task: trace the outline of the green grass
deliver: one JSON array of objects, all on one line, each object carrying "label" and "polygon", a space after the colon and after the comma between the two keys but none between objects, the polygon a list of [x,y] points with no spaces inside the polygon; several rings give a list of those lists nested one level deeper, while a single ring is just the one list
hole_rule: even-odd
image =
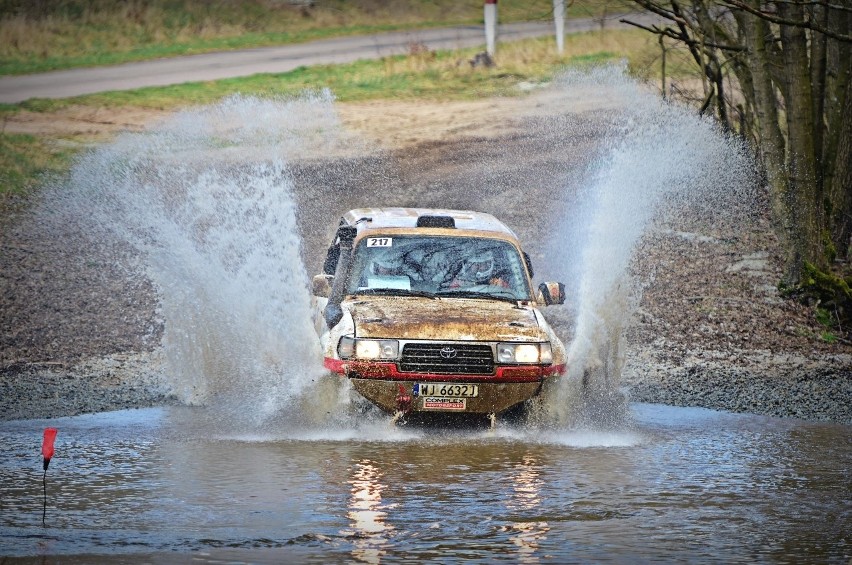
[{"label": "green grass", "polygon": [[817,306],[815,316],[816,320],[822,325],[826,327],[832,327],[834,323],[834,318],[831,311],[827,309],[818,307]]},{"label": "green grass", "polygon": [[[330,37],[439,26],[481,24],[483,16],[482,0],[317,0],[311,8],[296,6],[287,1],[249,0],[129,0],[122,2],[107,0],[0,0],[0,75],[19,74],[87,66],[96,66],[173,56],[302,42]],[[549,19],[552,15],[552,0],[501,0],[498,10],[501,23]],[[626,11],[630,5],[623,0],[578,0],[567,11],[568,17],[596,17],[606,13]]]},{"label": "green grass", "polygon": [[822,332],[821,337],[822,341],[823,341],[830,344],[835,342],[838,341],[838,336],[831,332]]},{"label": "green grass", "polygon": [[469,62],[478,50],[474,49],[420,53],[388,57],[378,60],[363,60],[347,64],[301,67],[285,73],[271,74],[101,93],[64,99],[33,99],[14,105],[0,105],[0,113],[23,109],[39,112],[49,112],[78,105],[97,107],[133,106],[152,109],[172,109],[185,106],[213,103],[226,96],[237,93],[262,96],[288,96],[307,90],[329,88],[341,103],[380,99],[418,99],[461,100],[488,96],[517,94],[516,85],[522,81],[542,82],[550,80],[556,72],[566,67],[598,64],[623,58],[638,61],[648,48],[649,36],[642,31],[592,32],[567,37],[563,55],[557,54],[551,38],[540,38],[499,45],[496,66],[490,69],[472,68]]},{"label": "green grass", "polygon": [[53,141],[26,134],[15,134],[1,133],[0,138],[0,201],[18,197],[25,197],[32,193],[39,185],[46,174],[63,172],[67,169],[73,151],[62,147]]},{"label": "green grass", "polygon": [[[517,84],[523,81],[538,83],[550,81],[555,74],[567,67],[585,66],[626,58],[633,64],[642,60],[655,43],[650,35],[637,30],[584,33],[566,37],[564,54],[557,54],[552,38],[532,39],[498,45],[497,66],[492,68],[472,67],[468,62],[478,50],[428,52],[420,51],[407,55],[360,61],[348,64],[301,67],[286,73],[264,75],[95,94],[65,99],[34,99],[18,104],[0,105],[0,116],[7,116],[23,110],[46,113],[57,112],[70,107],[108,108],[129,106],[148,109],[173,110],[187,107],[214,103],[227,96],[238,93],[263,97],[287,97],[328,87],[342,103],[389,99],[467,100],[490,96],[508,96],[523,95]],[[12,195],[24,195],[37,189],[39,179],[45,172],[61,172],[68,167],[75,147],[85,146],[93,140],[66,139],[3,134],[0,171],[0,202]]]}]

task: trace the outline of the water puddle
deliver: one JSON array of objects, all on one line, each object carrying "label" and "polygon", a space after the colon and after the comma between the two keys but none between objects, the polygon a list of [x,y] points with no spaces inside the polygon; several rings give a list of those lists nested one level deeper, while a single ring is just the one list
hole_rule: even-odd
[{"label": "water puddle", "polygon": [[[145,409],[43,421],[3,422],[0,427],[5,456],[0,464],[0,538],[6,556],[85,555],[123,556],[125,562],[144,562],[162,553],[214,562],[228,556],[240,563],[293,559],[395,563],[435,559],[566,561],[643,559],[731,561],[803,559],[836,560],[849,553],[850,497],[852,446],[847,427],[654,405],[632,405],[630,412],[636,424],[626,430],[536,430],[526,427],[435,433],[428,429],[392,429],[379,426],[345,430],[272,428],[256,434],[221,434],[209,428],[204,408]],[[57,450],[47,476],[47,521],[42,527],[42,481],[39,450],[41,429],[47,423],[58,428]]]}]

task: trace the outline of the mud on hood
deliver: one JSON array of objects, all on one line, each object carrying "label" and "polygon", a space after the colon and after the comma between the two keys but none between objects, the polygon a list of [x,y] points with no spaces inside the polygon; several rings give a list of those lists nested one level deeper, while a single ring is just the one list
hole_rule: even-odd
[{"label": "mud on hood", "polygon": [[408,339],[495,341],[522,340],[538,341],[548,339],[544,331],[539,327],[532,307],[519,307],[509,302],[477,299],[441,298],[435,299],[415,297],[364,297],[342,304],[351,313],[355,326],[356,337]]}]

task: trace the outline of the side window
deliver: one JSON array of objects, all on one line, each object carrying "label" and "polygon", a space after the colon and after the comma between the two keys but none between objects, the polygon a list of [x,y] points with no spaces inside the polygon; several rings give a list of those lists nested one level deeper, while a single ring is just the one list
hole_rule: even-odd
[{"label": "side window", "polygon": [[517,261],[510,260],[507,256],[506,249],[499,249],[495,254],[495,276],[507,282],[510,287],[516,287],[516,280],[520,280],[518,276]]}]

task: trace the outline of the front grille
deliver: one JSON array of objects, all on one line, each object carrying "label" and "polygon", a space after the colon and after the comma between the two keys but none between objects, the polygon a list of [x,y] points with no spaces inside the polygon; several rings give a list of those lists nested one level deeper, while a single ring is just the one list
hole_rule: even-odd
[{"label": "front grille", "polygon": [[410,343],[404,345],[399,366],[400,372],[411,372],[441,374],[488,375],[495,373],[492,348],[485,344],[433,343]]}]

